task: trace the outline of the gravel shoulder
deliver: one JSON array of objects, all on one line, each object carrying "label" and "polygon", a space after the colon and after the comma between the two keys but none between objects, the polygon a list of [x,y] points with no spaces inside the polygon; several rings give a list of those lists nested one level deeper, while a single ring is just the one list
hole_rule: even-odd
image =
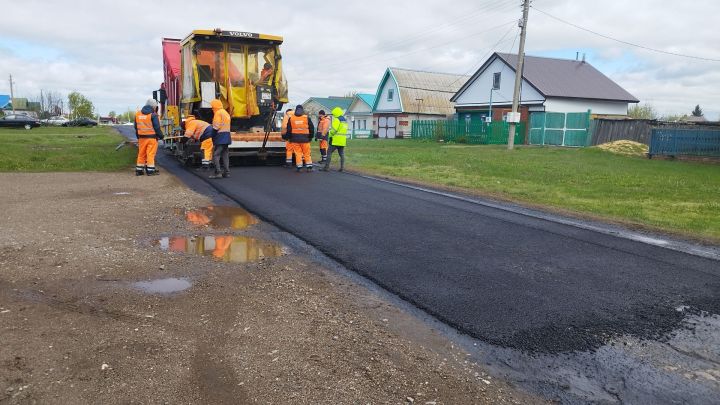
[{"label": "gravel shoulder", "polygon": [[[286,246],[282,256],[245,263],[225,263],[208,257],[164,252],[151,241],[168,235],[238,235],[284,243],[289,236],[262,222],[242,231],[192,226],[179,212],[213,204],[209,198],[191,191],[171,175],[138,178],[126,173],[68,173],[24,174],[4,173],[0,175],[0,189],[4,189],[0,245],[0,404],[49,403],[383,403],[457,404],[542,402],[488,375],[481,367],[467,360],[469,355],[421,320],[349,278],[325,267],[303,246]],[[148,294],[132,287],[133,282],[166,278],[185,278],[193,284],[189,289],[171,294]]]}]

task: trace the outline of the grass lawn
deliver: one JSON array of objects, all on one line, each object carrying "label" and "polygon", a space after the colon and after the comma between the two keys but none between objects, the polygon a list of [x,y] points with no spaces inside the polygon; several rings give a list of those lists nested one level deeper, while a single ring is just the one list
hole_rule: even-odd
[{"label": "grass lawn", "polygon": [[349,168],[371,174],[387,176],[433,185],[456,188],[472,193],[575,213],[588,216],[675,233],[720,243],[720,165],[682,161],[653,160],[618,155],[595,148],[518,147],[513,151],[506,150],[504,146],[460,145],[444,145],[433,142],[408,140],[351,140],[347,155]]},{"label": "grass lawn", "polygon": [[134,148],[124,148],[119,151],[113,150],[124,138],[111,128],[107,127],[83,128],[43,127],[30,130],[18,129],[0,129],[0,171],[42,172],[47,171],[113,171],[127,168],[133,165],[136,153]]}]

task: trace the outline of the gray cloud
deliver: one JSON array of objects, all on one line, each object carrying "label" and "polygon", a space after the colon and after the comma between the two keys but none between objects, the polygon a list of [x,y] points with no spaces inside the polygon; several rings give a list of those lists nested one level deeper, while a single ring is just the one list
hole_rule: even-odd
[{"label": "gray cloud", "polygon": [[[12,9],[11,17],[3,20],[3,39],[0,44],[0,92],[7,92],[7,75],[12,72],[23,97],[34,97],[42,89],[66,92],[78,90],[89,96],[104,114],[111,109],[120,111],[140,105],[162,80],[161,37],[182,37],[194,29],[220,27],[284,35],[284,59],[289,79],[292,102],[300,102],[312,95],[340,95],[350,91],[373,92],[387,65],[457,73],[472,73],[492,50],[508,52],[513,44],[517,50],[516,22],[520,15],[520,0],[461,0],[450,2],[391,1],[364,0],[330,8],[326,2],[268,1],[219,1],[208,3],[182,0],[172,1],[30,1]],[[699,102],[709,118],[718,119],[720,104],[715,96],[720,93],[719,63],[697,61],[640,50],[575,29],[531,9],[527,54],[542,54],[564,50],[571,59],[575,50],[595,55],[588,62],[602,64],[604,72],[643,101],[652,103],[661,113],[688,112]],[[720,59],[715,18],[720,12],[720,4],[712,0],[677,2],[641,0],[630,3],[619,0],[588,2],[560,0],[534,0],[534,7],[592,30],[659,49]],[[26,51],[18,43],[49,50],[49,57]],[[495,48],[491,47],[505,34],[505,39]]]}]

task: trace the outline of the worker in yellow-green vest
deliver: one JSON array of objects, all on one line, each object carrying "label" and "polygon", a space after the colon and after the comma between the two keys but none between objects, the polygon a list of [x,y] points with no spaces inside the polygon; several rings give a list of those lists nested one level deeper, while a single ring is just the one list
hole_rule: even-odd
[{"label": "worker in yellow-green vest", "polygon": [[328,171],[330,167],[332,155],[335,150],[337,150],[340,157],[340,172],[344,171],[345,157],[344,150],[347,140],[348,125],[343,110],[339,107],[335,107],[332,111],[332,120],[328,134],[329,138],[329,150],[327,154],[327,159],[323,168],[322,171]]}]

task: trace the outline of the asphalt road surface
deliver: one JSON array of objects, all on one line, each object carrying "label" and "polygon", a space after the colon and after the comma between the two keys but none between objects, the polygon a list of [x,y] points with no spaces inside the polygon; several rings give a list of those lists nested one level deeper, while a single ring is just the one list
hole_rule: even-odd
[{"label": "asphalt road surface", "polygon": [[230,178],[216,181],[215,186],[232,197],[249,210],[304,240],[329,256],[460,330],[492,344],[531,351],[554,352],[589,349],[600,346],[612,335],[629,334],[641,337],[654,337],[676,328],[684,317],[676,308],[685,306],[720,314],[720,262],[599,233],[343,173],[300,173],[278,167],[237,167]]},{"label": "asphalt road surface", "polygon": [[565,353],[597,349],[614,337],[631,336],[643,339],[658,339],[681,326],[688,312],[720,314],[720,262],[660,247],[452,198],[345,173],[331,172],[300,173],[279,167],[233,167],[231,178],[214,180],[214,185],[253,213],[302,239],[337,261],[461,331],[492,345],[538,354]]}]

